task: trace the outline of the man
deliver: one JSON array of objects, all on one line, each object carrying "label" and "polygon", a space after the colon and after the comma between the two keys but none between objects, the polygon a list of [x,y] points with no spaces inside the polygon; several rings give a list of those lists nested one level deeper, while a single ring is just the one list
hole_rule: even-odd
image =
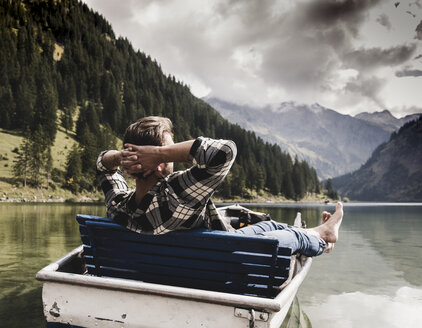
[{"label": "man", "polygon": [[[309,256],[319,255],[327,249],[327,245],[331,245],[337,241],[339,228],[343,214],[341,202],[337,204],[336,212],[332,215],[325,213],[323,217],[324,223],[313,229],[301,229],[270,221],[265,221],[236,231],[220,217],[211,199],[212,194],[225,178],[235,159],[237,146],[230,140],[217,140],[203,137],[175,144],[172,137],[172,122],[166,118],[153,116],[140,119],[128,127],[124,136],[124,150],[102,151],[97,161],[97,171],[101,186],[105,194],[108,217],[135,232],[149,234],[163,234],[175,230],[192,229],[201,227],[234,232],[249,235],[267,235],[277,238],[282,247],[291,247],[293,251]],[[130,190],[118,166],[120,165],[136,179],[136,190]],[[173,172],[173,162],[191,163],[192,167],[183,171]]]}]

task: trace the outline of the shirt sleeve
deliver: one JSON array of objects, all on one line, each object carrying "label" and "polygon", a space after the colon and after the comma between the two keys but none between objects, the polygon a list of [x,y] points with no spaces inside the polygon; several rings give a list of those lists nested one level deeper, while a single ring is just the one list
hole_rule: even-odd
[{"label": "shirt sleeve", "polygon": [[[114,170],[107,170],[102,161],[103,156],[108,151],[102,151],[99,156],[96,163],[97,175],[102,191],[104,192],[107,211],[107,216],[114,220],[121,221],[134,210],[134,190],[129,189],[128,185],[120,169]],[[125,221],[120,223],[125,224]]]},{"label": "shirt sleeve", "polygon": [[181,172],[173,176],[169,183],[184,204],[194,208],[202,207],[210,198],[217,188],[225,178],[234,162],[237,153],[237,149],[235,143],[229,140],[221,140],[199,137],[195,141],[190,151],[190,159],[193,165],[190,169]]}]

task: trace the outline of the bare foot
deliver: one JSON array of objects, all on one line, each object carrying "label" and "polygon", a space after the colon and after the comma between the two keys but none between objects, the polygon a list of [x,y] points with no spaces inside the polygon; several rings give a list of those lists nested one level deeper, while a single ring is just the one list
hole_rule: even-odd
[{"label": "bare foot", "polygon": [[[321,224],[323,224],[329,220],[331,216],[331,213],[327,212],[328,211],[323,211],[322,214],[321,220]],[[324,252],[326,253],[330,253],[334,248],[335,244],[333,243],[327,243],[327,246]]]},{"label": "bare foot", "polygon": [[323,222],[325,219],[325,222],[319,226],[307,230],[308,232],[321,238],[328,244],[337,242],[339,234],[339,228],[341,224],[343,216],[343,206],[341,202],[338,202],[336,206],[336,211],[332,214],[327,213],[329,215],[323,213],[322,218]]}]

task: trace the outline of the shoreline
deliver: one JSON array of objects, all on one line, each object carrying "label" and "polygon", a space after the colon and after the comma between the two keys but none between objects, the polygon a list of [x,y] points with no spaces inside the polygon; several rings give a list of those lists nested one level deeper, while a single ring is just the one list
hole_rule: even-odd
[{"label": "shoreline", "polygon": [[[5,188],[4,184],[0,183],[0,204],[12,203],[17,204],[82,204],[103,205],[105,202],[104,196],[101,191],[93,192],[85,192],[78,194],[74,194],[68,190],[60,188],[54,190],[42,189],[27,187],[26,188],[20,187]],[[230,199],[226,199],[216,196],[212,197],[215,204],[238,204],[264,206],[272,206],[280,204],[285,205],[296,205],[317,204],[326,205],[335,204],[338,200],[331,199],[322,194],[309,194],[300,200],[292,200],[279,196],[275,196],[265,193],[244,198],[238,197]],[[342,198],[344,205],[355,206],[372,206],[379,204],[386,206],[422,206],[422,202],[400,201],[401,202],[381,201],[351,201]]]},{"label": "shoreline", "polygon": [[[237,204],[247,206],[269,207],[281,205],[286,206],[306,206],[325,205],[330,206],[335,205],[338,200],[323,201],[314,199],[309,199],[296,201],[294,200],[286,200],[276,199],[272,200],[254,199],[226,199],[216,198],[212,200],[218,206]],[[101,199],[97,198],[93,198],[85,196],[75,197],[69,199],[61,198],[37,199],[21,199],[17,198],[11,199],[6,199],[0,198],[0,204],[20,204],[37,205],[48,204],[55,205],[53,204],[86,205],[104,205],[104,198]],[[422,202],[392,202],[388,201],[384,202],[380,201],[347,201],[342,204],[347,207],[360,206],[409,206],[422,206]]]},{"label": "shoreline", "polygon": [[[19,196],[16,192],[9,196],[9,194],[0,190],[0,203],[27,203],[31,204],[36,203],[63,203],[104,204],[105,200],[103,194],[99,192],[93,193],[74,194],[62,189],[58,194],[57,191],[49,192],[46,190],[36,190],[36,191],[29,189],[21,191]],[[322,196],[318,197],[306,197],[303,199],[297,201],[278,196],[272,196],[267,195],[250,198],[242,198],[238,197],[230,199],[226,199],[216,196],[212,197],[214,203],[223,204],[234,204],[238,203],[247,204],[285,204],[308,203],[330,203],[335,201]]]},{"label": "shoreline", "polygon": [[[104,196],[96,194],[73,195],[69,197],[62,196],[56,197],[50,195],[47,197],[39,197],[33,194],[28,196],[28,194],[22,197],[9,197],[3,195],[0,199],[0,203],[21,203],[36,204],[47,203],[54,204],[52,203],[63,204],[67,203],[72,204],[76,203],[87,204],[104,204],[105,201]],[[270,205],[274,204],[287,204],[310,203],[319,203],[324,204],[335,202],[335,200],[331,200],[325,199],[323,200],[312,197],[296,201],[278,197],[270,198],[272,197],[242,198],[225,199],[218,197],[212,197],[215,204],[266,204]]]},{"label": "shoreline", "polygon": [[[102,191],[73,193],[70,190],[58,187],[42,188],[34,188],[29,186],[25,187],[12,185],[9,183],[0,180],[0,203],[99,203],[104,204],[105,198]],[[322,194],[308,194],[302,199],[297,201],[280,196],[274,196],[264,191],[256,192],[245,191],[246,197],[235,197],[227,199],[214,195],[212,198],[215,203],[242,203],[246,204],[253,203],[267,204],[284,203],[304,203],[309,202],[320,203],[331,202],[332,200]]]},{"label": "shoreline", "polygon": [[56,198],[38,198],[36,197],[31,199],[25,198],[6,198],[8,199],[1,198],[0,203],[17,203],[38,204],[46,203],[55,204],[53,203],[60,204],[67,204],[65,203],[71,204],[75,203],[88,204],[104,204],[104,199],[92,198],[85,196],[79,197],[75,197],[67,198],[62,197]]}]

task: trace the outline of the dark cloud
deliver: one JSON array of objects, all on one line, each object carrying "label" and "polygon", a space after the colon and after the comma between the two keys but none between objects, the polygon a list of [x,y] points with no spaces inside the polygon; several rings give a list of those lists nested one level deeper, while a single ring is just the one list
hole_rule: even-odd
[{"label": "dark cloud", "polygon": [[298,2],[295,7],[278,20],[278,29],[283,30],[283,35],[279,35],[280,41],[265,50],[262,71],[265,76],[276,83],[280,83],[284,88],[297,90],[298,86],[308,86],[312,88],[325,86],[338,68],[342,67],[341,62],[343,54],[353,50],[352,41],[358,37],[362,23],[367,17],[367,11],[381,0],[345,0],[341,1],[333,0],[321,1]]},{"label": "dark cloud", "polygon": [[415,0],[414,2],[409,4],[409,8],[410,7],[414,5],[420,9],[422,8],[422,5],[421,0]]},{"label": "dark cloud", "polygon": [[421,40],[422,40],[422,21],[421,21],[418,26],[417,25],[415,32],[416,30],[416,34],[415,38]]},{"label": "dark cloud", "polygon": [[380,25],[384,26],[389,30],[391,30],[392,26],[389,17],[385,14],[381,14],[376,20]]},{"label": "dark cloud", "polygon": [[404,70],[396,71],[395,75],[398,77],[421,77],[422,75],[422,70],[412,69],[402,69]]},{"label": "dark cloud", "polygon": [[325,1],[312,1],[303,5],[298,5],[298,9],[307,17],[307,22],[317,28],[328,28],[334,24],[338,24],[343,26],[349,30],[354,35],[358,35],[360,25],[364,20],[368,10],[378,4],[381,0],[345,0],[341,1],[333,0],[327,0]]},{"label": "dark cloud", "polygon": [[363,20],[366,11],[380,2],[380,0],[345,0],[341,1],[333,0],[328,0],[324,1],[315,1],[305,4],[303,8],[306,15],[310,21],[319,25],[324,25],[326,26],[335,22],[345,21],[350,21],[354,22]]},{"label": "dark cloud", "polygon": [[414,58],[415,60],[420,59],[422,59],[422,54],[419,55]]},{"label": "dark cloud", "polygon": [[346,66],[347,66],[361,70],[370,70],[375,69],[382,66],[394,66],[399,65],[410,59],[414,54],[417,48],[416,44],[409,45],[405,45],[393,47],[386,49],[378,48],[362,49],[351,51],[350,53],[346,54],[344,58]]}]

